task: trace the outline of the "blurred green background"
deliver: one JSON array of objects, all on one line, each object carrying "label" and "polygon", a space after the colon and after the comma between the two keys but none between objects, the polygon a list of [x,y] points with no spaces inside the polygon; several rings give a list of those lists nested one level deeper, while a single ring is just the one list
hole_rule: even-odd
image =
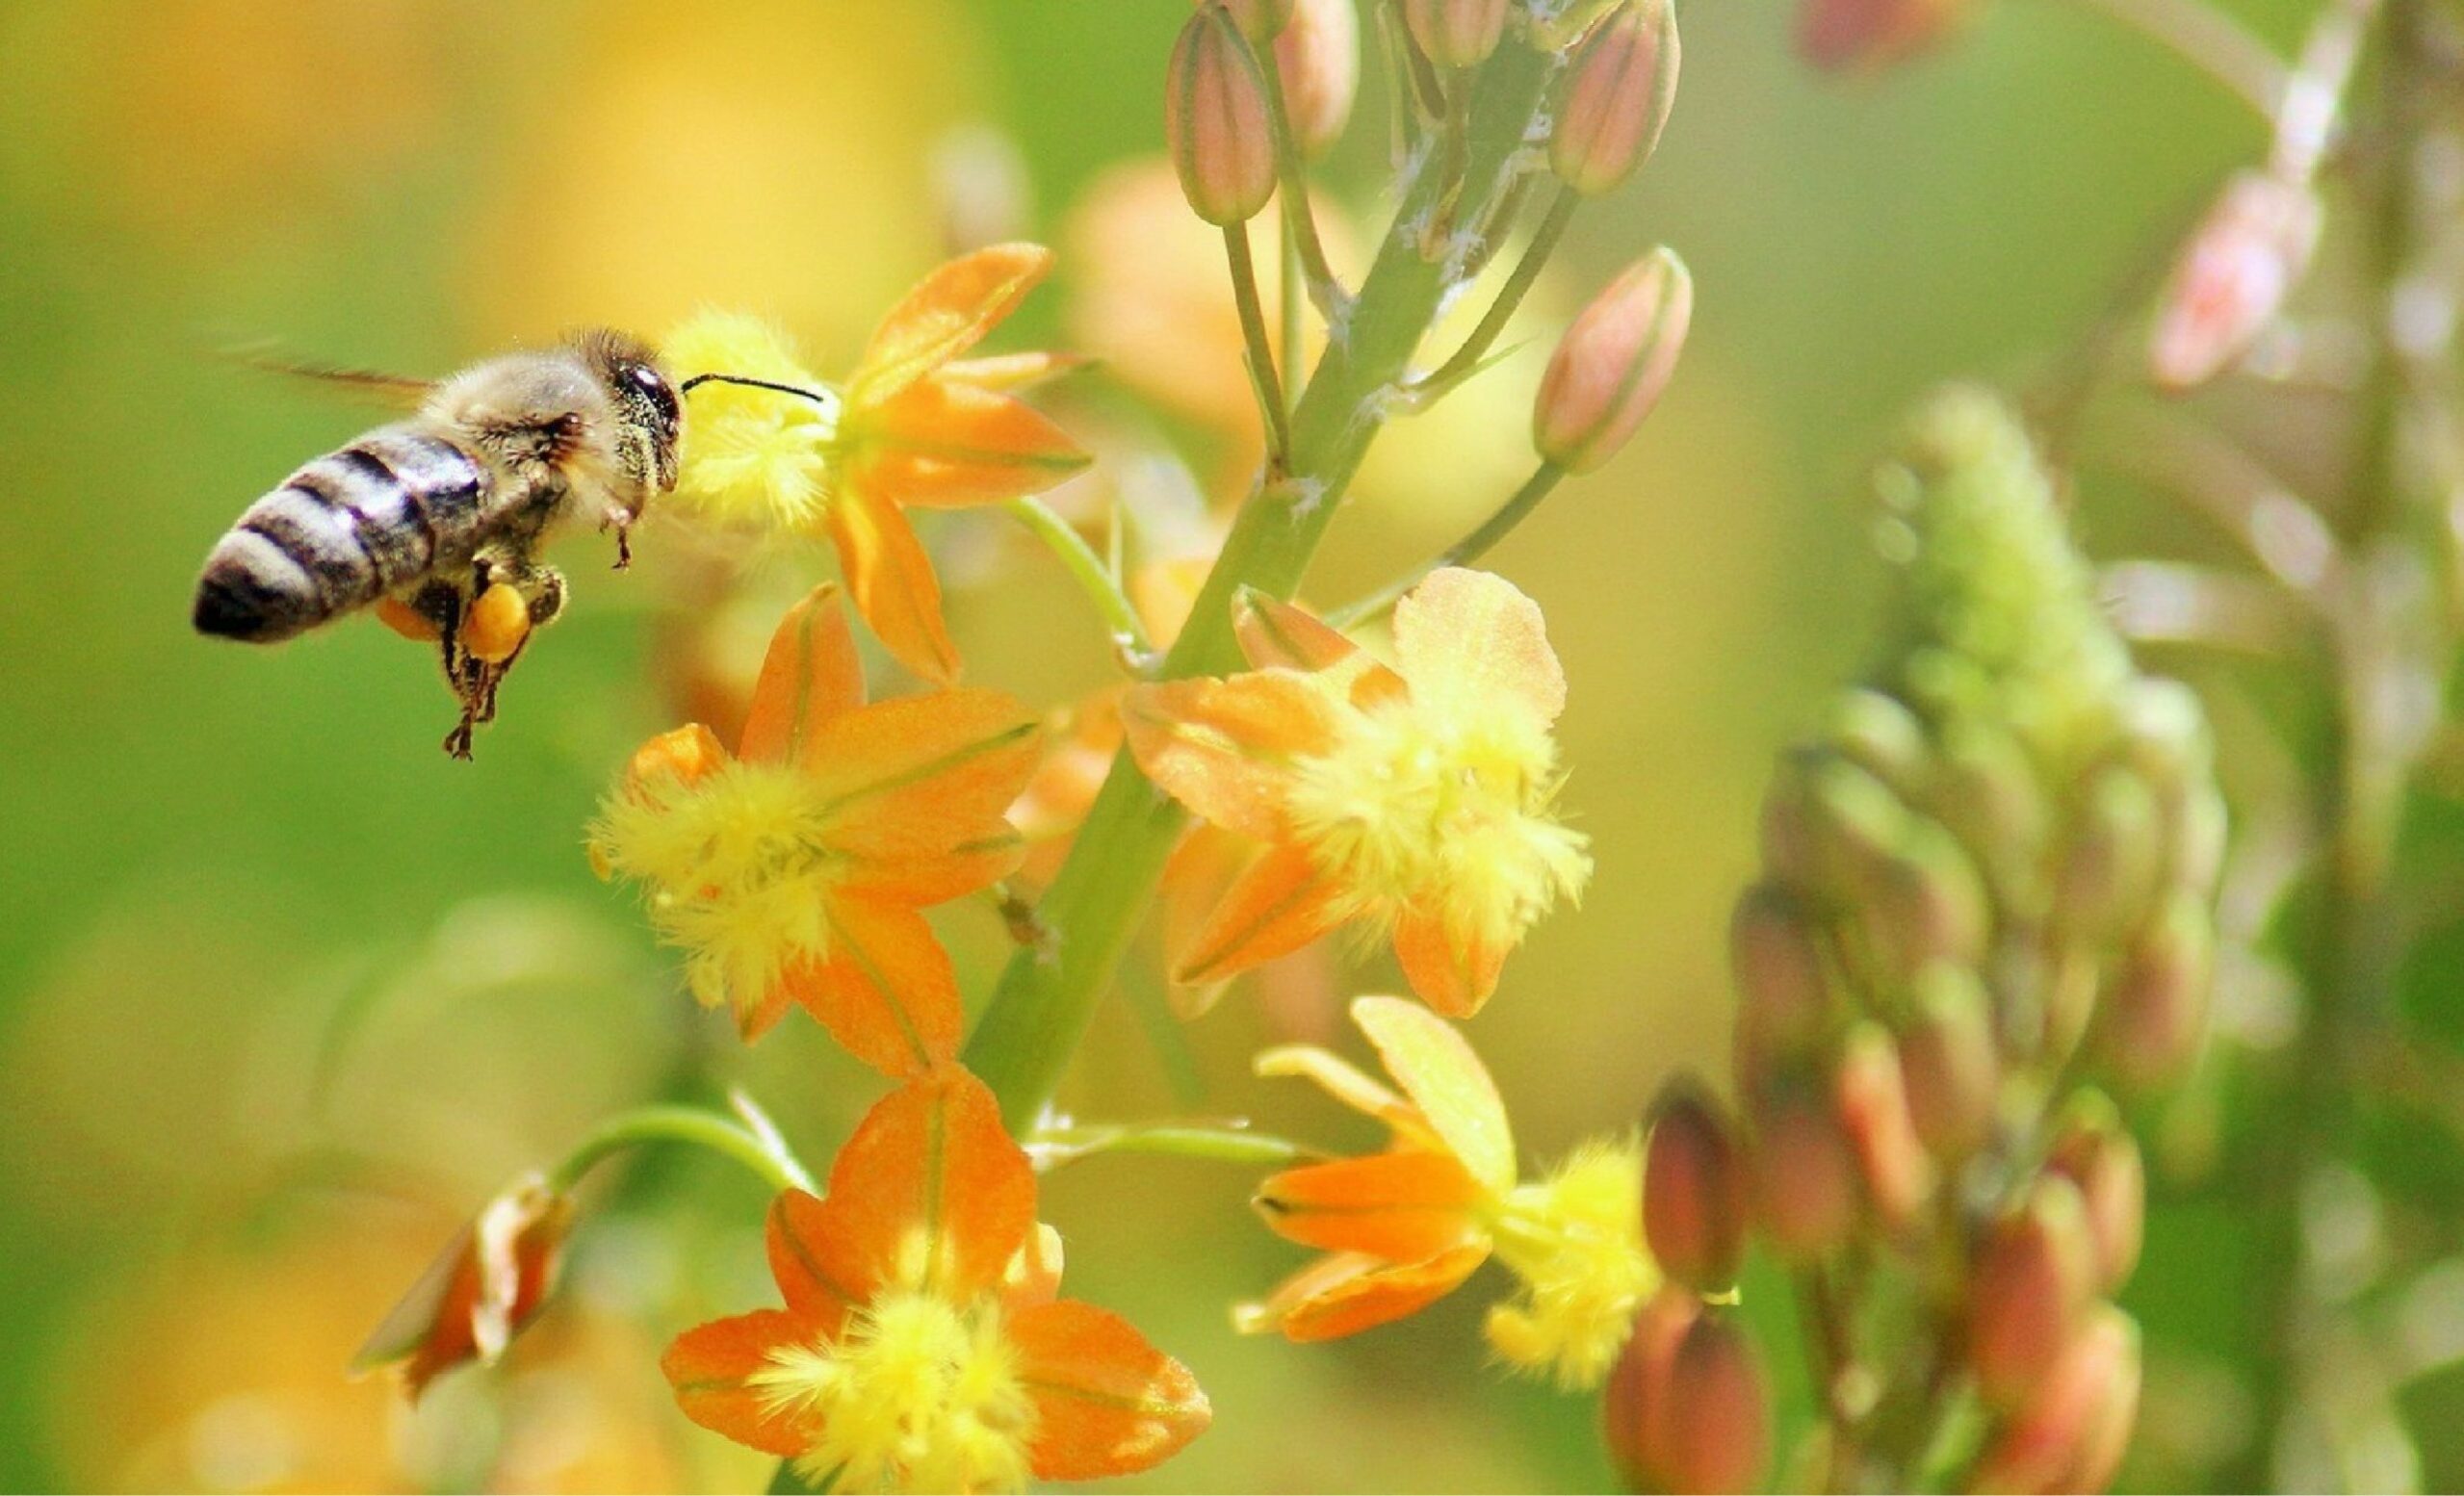
[{"label": "blurred green background", "polygon": [[[766,621],[760,608],[693,628],[708,555],[654,523],[628,576],[607,576],[605,543],[569,542],[575,606],[516,679],[474,765],[437,753],[452,709],[424,653],[364,624],[264,653],[195,638],[186,624],[195,565],[247,501],[378,417],[220,356],[265,339],[298,356],[424,374],[596,321],[657,332],[705,303],[758,309],[796,328],[822,368],[843,366],[889,299],[979,224],[1060,245],[1065,258],[1007,346],[1102,342],[1108,277],[1156,273],[1141,239],[1089,210],[1160,149],[1159,76],[1186,0],[753,0],[733,4],[14,0],[0,16],[0,1487],[741,1487],[765,1465],[674,1415],[654,1357],[676,1328],[765,1300],[752,1188],[693,1160],[653,1160],[578,1240],[573,1294],[494,1371],[454,1377],[414,1417],[340,1368],[431,1249],[511,1172],[553,1156],[610,1107],[740,1080],[820,1159],[877,1090],[799,1019],[752,1053],[681,997],[624,893],[591,878],[580,832],[614,766],[710,675],[751,670]],[[1909,399],[1947,376],[2013,373],[2073,333],[2260,137],[2201,79],[2063,0],[2002,0],[1946,55],[1869,84],[1818,80],[1795,60],[1777,0],[1688,6],[1684,83],[1661,153],[1639,186],[1582,215],[1540,299],[1539,332],[1646,244],[1678,245],[1699,283],[1694,337],[1669,401],[1616,466],[1565,488],[1495,558],[1543,606],[1571,682],[1566,797],[1599,862],[1585,907],[1542,925],[1476,1030],[1534,1158],[1631,1121],[1671,1067],[1725,1068],[1725,911],[1751,869],[1753,809],[1773,753],[1862,661],[1872,615],[1857,477]],[[1224,1310],[1300,1260],[1250,1221],[1247,1177],[1206,1164],[1099,1158],[1050,1178],[1045,1213],[1070,1239],[1072,1292],[1123,1310],[1201,1373],[1218,1423],[1147,1489],[1580,1489],[1606,1482],[1588,1403],[1505,1382],[1482,1365],[1476,1290],[1408,1325],[1328,1348],[1234,1338]],[[1128,1008],[1106,1015],[1070,1093],[1082,1116],[1242,1112],[1350,1139],[1325,1108],[1248,1082],[1247,1054],[1277,1035],[1335,1033],[1336,997],[1396,978],[1295,966],[1160,1046]],[[1443,429],[1397,432],[1312,585],[1339,599],[1443,542],[1516,477],[1543,342],[1485,377]],[[1058,705],[1104,680],[1103,642],[1045,561],[985,518],[935,530],[972,678]],[[1205,491],[1223,453],[1187,408],[1136,419],[1121,373],[1055,401],[1065,420],[1132,447],[1177,437]],[[2201,1248],[2162,1226],[2129,1301],[2228,1326],[2235,1309]],[[1384,138],[1373,89],[1326,187],[1367,222]],[[977,995],[1000,949],[997,922],[972,904],[938,918]],[[754,557],[765,607],[829,565],[817,551]],[[2302,8],[2271,0],[2236,9],[2281,42]],[[2195,1450],[2133,1469],[2140,1482],[2192,1478]],[[2464,1481],[2454,1447],[2425,1468]]]}]

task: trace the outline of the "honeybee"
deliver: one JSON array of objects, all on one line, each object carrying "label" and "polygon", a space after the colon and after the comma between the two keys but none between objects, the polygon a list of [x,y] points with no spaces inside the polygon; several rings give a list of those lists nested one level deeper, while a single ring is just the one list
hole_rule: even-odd
[{"label": "honeybee", "polygon": [[680,396],[647,345],[619,332],[596,328],[552,348],[493,357],[434,384],[344,371],[297,369],[417,400],[417,412],[307,464],[247,508],[211,552],[198,581],[192,619],[198,632],[260,644],[287,639],[368,606],[402,633],[435,641],[462,715],[443,743],[449,755],[469,758],[474,728],[494,718],[498,687],[535,632],[560,614],[568,594],[564,576],[537,558],[545,538],[572,520],[594,517],[616,533],[618,569],[630,563],[629,531],[654,497],[675,487],[682,414]]}]

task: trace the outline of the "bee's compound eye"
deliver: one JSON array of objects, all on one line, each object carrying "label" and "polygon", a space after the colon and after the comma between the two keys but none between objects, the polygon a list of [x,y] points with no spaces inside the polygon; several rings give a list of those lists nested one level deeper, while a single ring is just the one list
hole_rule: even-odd
[{"label": "bee's compound eye", "polygon": [[655,408],[671,419],[676,415],[678,408],[675,395],[667,380],[658,370],[646,364],[635,363],[624,368],[624,378],[650,399]]}]

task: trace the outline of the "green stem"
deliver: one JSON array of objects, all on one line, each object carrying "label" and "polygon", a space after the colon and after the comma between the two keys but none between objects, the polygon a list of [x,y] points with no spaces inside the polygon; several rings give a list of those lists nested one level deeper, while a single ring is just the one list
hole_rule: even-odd
[{"label": "green stem", "polygon": [[1270,438],[1268,464],[1270,472],[1282,469],[1290,448],[1289,422],[1263,315],[1246,222],[1222,227],[1235,300],[1246,348],[1246,358],[1258,402]]},{"label": "green stem", "polygon": [[745,1127],[698,1107],[654,1104],[616,1114],[585,1136],[550,1174],[549,1186],[558,1193],[570,1193],[596,1165],[616,1153],[648,1144],[684,1143],[734,1160],[759,1175],[773,1194],[793,1189],[814,1192],[815,1181],[799,1162],[782,1149],[775,1149]]},{"label": "green stem", "polygon": [[[1445,267],[1421,258],[1414,236],[1399,229],[1435,206],[1436,173],[1424,172],[1407,184],[1396,218],[1361,290],[1356,314],[1342,320],[1295,410],[1285,471],[1263,484],[1239,514],[1189,619],[1157,672],[1163,680],[1232,672],[1242,663],[1232,626],[1232,600],[1245,587],[1285,600],[1293,594],[1417,350],[1453,287]],[[1050,1100],[1147,908],[1163,866],[1184,825],[1183,812],[1146,780],[1127,751],[1120,755],[1038,913],[1052,939],[1049,950],[1014,954],[965,1052],[965,1062],[999,1093],[1012,1127],[1027,1129]],[[1500,48],[1475,89],[1470,181],[1481,185],[1483,202],[1501,190],[1552,72],[1549,61],[1524,48]]]},{"label": "green stem", "polygon": [[1046,1130],[1028,1136],[1021,1143],[1042,1172],[1103,1152],[1158,1154],[1256,1167],[1277,1167],[1325,1158],[1325,1153],[1280,1137],[1252,1132],[1239,1123],[1154,1123],[1147,1124],[1085,1124]]},{"label": "green stem", "polygon": [[1305,310],[1308,297],[1297,236],[1288,216],[1279,221],[1280,259],[1279,279],[1280,349],[1287,414],[1297,401],[1305,379]]},{"label": "green stem", "polygon": [[1266,85],[1270,127],[1275,146],[1279,197],[1284,223],[1293,237],[1312,300],[1331,322],[1342,315],[1346,296],[1325,254],[1310,199],[1306,166],[1289,124],[1276,48],[1272,44],[1254,50]]},{"label": "green stem", "polygon": [[1142,659],[1153,652],[1142,622],[1106,563],[1067,521],[1034,497],[1022,497],[1006,502],[1005,508],[1040,539],[1052,552],[1098,610],[1118,648],[1132,658]]},{"label": "green stem", "polygon": [[1388,583],[1375,592],[1328,615],[1325,622],[1340,630],[1382,615],[1416,584],[1437,570],[1467,565],[1481,557],[1527,517],[1566,476],[1566,469],[1544,460],[1511,499],[1471,532],[1438,556]]},{"label": "green stem", "polygon": [[2287,68],[2276,53],[2208,0],[2084,0],[2085,4],[2183,58],[2250,108],[2261,118],[2271,123],[2286,92]]},{"label": "green stem", "polygon": [[1517,311],[1548,260],[1582,198],[1570,188],[1560,183],[1546,214],[1495,301],[1458,351],[1438,369],[1413,382],[1409,390],[1416,408],[1437,399],[1478,371],[1487,352]]}]

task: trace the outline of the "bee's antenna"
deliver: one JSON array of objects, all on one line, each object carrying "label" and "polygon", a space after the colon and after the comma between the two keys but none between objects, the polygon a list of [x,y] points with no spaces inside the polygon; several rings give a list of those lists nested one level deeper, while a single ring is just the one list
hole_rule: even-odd
[{"label": "bee's antenna", "polygon": [[827,392],[752,377],[721,373],[704,373],[687,378],[678,387],[680,394],[688,393],[697,386],[707,382],[716,382],[763,389],[797,397],[833,411],[837,409],[840,402],[835,396]]}]

